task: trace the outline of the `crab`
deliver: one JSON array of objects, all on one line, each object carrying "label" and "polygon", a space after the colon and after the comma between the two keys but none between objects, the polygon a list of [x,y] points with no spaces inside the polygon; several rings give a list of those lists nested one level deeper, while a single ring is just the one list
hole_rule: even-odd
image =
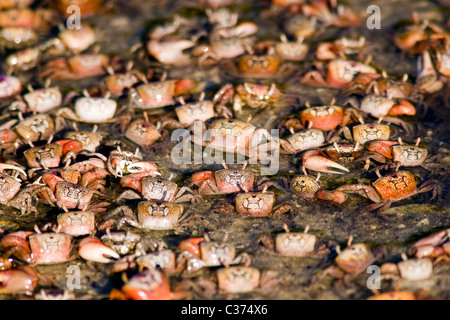
[{"label": "crab", "polygon": [[34,45],[37,41],[38,37],[37,32],[33,30],[28,28],[20,27],[5,27],[0,29],[0,45],[2,50],[11,50],[22,49]]},{"label": "crab", "polygon": [[325,154],[332,159],[335,159],[342,163],[350,163],[363,156],[364,147],[357,142],[355,143],[345,142],[337,143],[335,140],[332,145],[330,145],[324,149]]},{"label": "crab", "polygon": [[114,118],[117,107],[117,102],[110,98],[110,94],[108,93],[103,97],[91,97],[87,91],[88,90],[83,90],[84,97],[77,99],[74,104],[74,111],[70,108],[66,107],[58,109],[55,113],[58,116],[70,119],[71,120],[79,122],[94,123],[104,123],[117,121]]},{"label": "crab", "polygon": [[86,163],[77,163],[65,170],[50,170],[42,175],[31,187],[35,187],[35,193],[39,193],[44,201],[51,205],[55,204],[66,212],[73,208],[78,208],[84,211],[89,209],[95,212],[105,211],[104,207],[108,205],[108,202],[103,202],[91,205],[90,204],[94,194],[103,196],[104,187],[102,180],[109,174],[103,166],[103,161],[99,166],[96,162],[87,160]]},{"label": "crab", "polygon": [[[131,251],[137,249],[137,245],[141,242],[143,238],[141,235],[128,231],[125,232],[121,231],[111,231],[109,221],[107,219],[102,225],[101,223],[98,229],[101,230],[105,224],[109,226],[106,229],[106,233],[101,236],[101,241],[120,255],[126,255]],[[123,258],[120,258],[114,265],[114,270],[116,270],[116,265],[120,265]]]},{"label": "crab", "polygon": [[179,299],[186,298],[188,294],[186,291],[176,291],[172,292],[170,289],[170,283],[166,276],[162,271],[156,270],[144,270],[144,271],[135,275],[130,279],[120,289],[113,289],[110,293],[110,300],[123,300],[127,299],[134,300],[160,300]]},{"label": "crab", "polygon": [[124,150],[118,145],[116,150],[112,150],[109,155],[107,161],[107,167],[111,174],[112,174],[116,177],[124,177],[124,174],[129,176],[130,178],[134,178],[135,176],[130,176],[130,174],[140,174],[146,172],[151,175],[159,175],[157,166],[153,163],[149,161],[143,161],[143,157],[139,153],[139,148],[136,148],[135,153],[128,151]]},{"label": "crab", "polygon": [[16,171],[26,177],[26,173],[19,167],[6,164],[0,164],[1,171],[0,176],[0,188],[1,194],[0,199],[0,203],[9,206],[19,209],[22,215],[31,212],[37,212],[36,208],[33,204],[33,199],[34,193],[28,187],[22,188],[21,180],[15,177],[5,173],[5,169]]},{"label": "crab", "polygon": [[411,126],[406,122],[396,117],[397,116],[414,116],[416,113],[416,108],[411,102],[405,99],[394,99],[390,97],[381,96],[373,94],[367,94],[359,103],[357,98],[353,97],[348,99],[347,103],[357,110],[361,111],[375,118],[384,120],[384,121],[400,125],[407,131],[412,131]]},{"label": "crab", "polygon": [[54,232],[61,232],[75,237],[80,236],[87,235],[95,233],[95,213],[91,211],[70,211],[57,215],[57,225]]},{"label": "crab", "polygon": [[189,187],[198,186],[197,193],[201,195],[222,194],[234,193],[236,192],[253,190],[255,185],[260,188],[262,182],[266,179],[259,181],[255,184],[255,177],[253,173],[249,171],[245,171],[248,162],[245,162],[240,170],[236,169],[229,169],[224,160],[222,164],[224,169],[213,172],[211,171],[202,171],[193,174],[190,179]]},{"label": "crab", "polygon": [[68,131],[64,133],[64,139],[71,140],[76,140],[81,142],[83,146],[82,149],[88,152],[95,153],[100,146],[102,141],[104,137],[104,133],[97,133],[98,125],[97,127],[96,123],[91,131],[84,131],[78,130],[78,126],[74,121],[75,127],[74,125],[75,131]]},{"label": "crab", "polygon": [[395,165],[396,172],[400,166],[426,166],[425,164],[428,154],[427,149],[419,147],[420,141],[421,141],[419,137],[414,145],[405,145],[400,137],[397,141],[388,141],[380,140],[371,142],[367,147],[368,151],[373,152],[361,159],[366,159],[365,171],[369,169],[371,163],[370,159],[376,160],[376,161],[384,164],[385,162],[387,167],[391,164]]},{"label": "crab", "polygon": [[300,83],[312,86],[339,88],[343,88],[352,82],[358,74],[375,74],[377,73],[376,69],[368,65],[368,61],[364,62],[364,63],[356,61],[340,59],[335,59],[326,63],[326,67],[323,66],[323,62],[316,63],[317,70],[310,71],[303,75],[300,81]]},{"label": "crab", "polygon": [[420,259],[425,257],[436,258],[435,263],[439,262],[439,261],[448,259],[450,255],[450,243],[449,239],[450,233],[450,229],[446,229],[419,240],[413,243],[410,250],[412,254],[416,257]]},{"label": "crab", "polygon": [[72,240],[72,236],[62,233],[47,232],[43,233],[35,226],[35,232],[29,231],[20,231],[10,233],[3,237],[0,244],[6,249],[11,249],[10,252],[20,260],[35,264],[53,264],[60,263],[72,260],[76,258],[76,256],[73,251]]},{"label": "crab", "polygon": [[235,90],[232,84],[226,84],[216,93],[213,99],[213,103],[219,101],[219,105],[225,105],[228,100],[232,98],[233,104],[233,110],[238,113],[242,112],[243,105],[248,107],[262,109],[270,106],[274,106],[278,104],[283,94],[276,86],[275,83],[268,85],[256,83],[244,82],[243,84],[239,84]]},{"label": "crab", "polygon": [[218,291],[230,294],[239,294],[251,292],[258,290],[267,291],[273,288],[277,285],[278,281],[276,272],[272,270],[266,270],[260,271],[258,268],[246,266],[231,266],[217,270],[217,277]]},{"label": "crab", "polygon": [[122,72],[118,73],[110,66],[107,67],[108,74],[103,80],[109,93],[110,91],[112,96],[121,96],[127,91],[131,90],[131,88],[137,84],[142,81],[146,81],[146,78],[144,74],[137,70],[133,69],[133,64],[134,63],[130,62],[126,65],[126,69]]},{"label": "crab", "polygon": [[289,16],[284,23],[283,28],[288,34],[293,36],[297,39],[305,39],[315,34],[318,32],[317,27],[317,17],[306,16],[301,13],[299,13]]},{"label": "crab", "polygon": [[158,123],[156,126],[151,123],[150,122],[146,111],[145,113],[144,111],[143,118],[138,119],[131,122],[125,132],[125,137],[142,147],[147,147],[151,145],[162,137],[161,132],[161,127]]},{"label": "crab", "polygon": [[96,53],[88,54],[79,54],[69,58],[59,58],[49,62],[44,65],[42,70],[39,77],[60,80],[73,80],[80,79],[104,75],[110,59],[107,55]]},{"label": "crab", "polygon": [[24,8],[12,8],[14,9],[2,10],[0,13],[0,28],[9,27],[18,27],[27,28],[39,31],[45,31],[54,25],[57,18],[53,10],[40,8],[36,9]]},{"label": "crab", "polygon": [[30,294],[34,291],[38,284],[39,280],[39,274],[32,266],[22,265],[6,270],[0,271],[0,283],[2,284],[0,287],[0,294]]},{"label": "crab", "polygon": [[267,186],[265,186],[262,191],[258,192],[253,191],[251,192],[245,192],[236,194],[234,200],[236,212],[240,215],[244,215],[248,216],[259,217],[273,215],[280,215],[291,210],[291,204],[281,204],[275,207],[273,206],[276,200],[275,193],[267,191]]},{"label": "crab", "polygon": [[182,217],[184,207],[175,203],[166,201],[150,200],[139,202],[137,206],[137,217],[131,208],[126,205],[119,206],[108,214],[108,220],[122,211],[125,216],[119,220],[119,227],[124,224],[127,223],[135,228],[147,230],[170,230],[176,228]]},{"label": "crab", "polygon": [[279,233],[274,236],[264,236],[259,239],[259,243],[261,243],[265,251],[282,256],[304,257],[308,256],[317,257],[321,257],[328,254],[329,250],[324,243],[317,245],[318,239],[316,235],[310,234],[308,233],[309,229],[309,225],[306,226],[303,232],[291,232],[287,224],[282,225],[286,233]]},{"label": "crab", "polygon": [[320,43],[316,51],[316,57],[320,60],[331,60],[340,58],[345,59],[347,58],[346,55],[358,54],[359,58],[366,43],[366,37],[361,36],[357,39],[347,37],[343,37],[335,40],[331,42],[324,42]]},{"label": "crab", "polygon": [[164,125],[168,124],[177,128],[182,127],[182,128],[189,127],[194,124],[195,121],[205,121],[215,117],[217,113],[223,114],[224,116],[231,117],[232,115],[230,111],[226,108],[220,105],[218,106],[216,105],[216,101],[212,101],[204,100],[205,95],[203,91],[198,100],[187,104],[181,96],[178,100],[182,104],[174,109],[179,121],[177,122],[173,120],[168,120]]},{"label": "crab", "polygon": [[402,28],[397,31],[394,37],[394,42],[396,46],[400,49],[414,54],[421,53],[422,49],[420,44],[430,38],[435,34],[442,34],[443,30],[437,25],[427,20],[421,21],[418,13],[415,10],[412,15],[412,23],[408,24]]},{"label": "crab", "polygon": [[82,147],[82,142],[75,140],[61,140],[51,143],[51,139],[49,139],[46,144],[30,148],[24,151],[24,155],[27,161],[28,167],[34,169],[39,169],[41,168],[46,169],[59,167],[62,160],[66,167],[70,164],[72,158],[75,158],[76,154],[81,151]]},{"label": "crab", "polygon": [[[115,201],[119,202],[123,199],[141,199],[141,194],[144,199],[150,200],[180,203],[178,202],[195,201],[195,196],[190,188],[186,186],[178,187],[177,183],[171,181],[172,175],[165,179],[161,177],[157,177],[160,173],[151,169],[150,171],[145,169],[140,172],[122,177],[120,183],[123,188],[132,188],[124,191]],[[189,195],[184,193],[189,192]]]},{"label": "crab", "polygon": [[249,37],[258,30],[258,26],[254,23],[250,22],[243,22],[238,24],[238,17],[237,13],[225,12],[229,10],[224,8],[214,11],[208,9],[207,13],[211,22],[215,23],[210,33],[209,33],[208,44],[201,44],[195,47],[193,51],[193,56],[198,58],[199,64],[207,64],[217,62],[223,59],[231,59],[239,56],[251,50],[251,47],[255,41],[254,37]]},{"label": "crab", "polygon": [[367,267],[373,263],[377,258],[378,252],[373,253],[366,244],[360,243],[352,244],[353,240],[353,236],[349,236],[347,243],[347,247],[342,251],[339,245],[335,248],[338,254],[335,260],[335,265],[332,265],[319,273],[317,276],[319,280],[323,279],[326,275],[330,275],[335,278],[342,279],[346,281],[354,277],[367,269]]},{"label": "crab", "polygon": [[285,34],[280,34],[280,41],[276,42],[272,42],[272,41],[260,43],[255,46],[259,47],[260,45],[269,46],[268,52],[272,53],[276,55],[285,61],[303,61],[306,57],[308,53],[309,49],[309,45],[308,45],[303,42],[304,38],[298,38],[294,41],[289,41]]},{"label": "crab", "polygon": [[102,6],[102,1],[98,0],[58,0],[53,3],[54,8],[62,15],[70,15],[71,11],[66,10],[71,5],[77,5],[79,8],[81,17],[84,18],[94,15],[99,11]]},{"label": "crab", "polygon": [[292,75],[296,71],[296,67],[294,64],[283,61],[281,58],[270,52],[266,54],[246,54],[241,56],[234,61],[225,61],[223,65],[227,72],[239,78],[256,79],[269,79],[286,78]]},{"label": "crab", "polygon": [[155,58],[160,62],[166,65],[178,66],[187,66],[190,62],[190,56],[183,52],[186,49],[193,48],[196,44],[196,42],[190,39],[174,39],[158,40],[150,39],[147,44],[147,51]]},{"label": "crab", "polygon": [[382,279],[395,279],[399,278],[406,281],[418,281],[425,280],[429,279],[432,275],[433,271],[433,264],[431,258],[418,258],[408,259],[406,254],[402,253],[402,261],[396,264],[391,262],[382,264],[380,268],[381,274]]},{"label": "crab", "polygon": [[0,77],[0,99],[8,99],[12,98],[17,95],[22,91],[22,85],[20,79],[14,76],[2,75]]},{"label": "crab", "polygon": [[305,16],[311,16],[316,17],[324,23],[324,26],[331,26],[344,27],[359,26],[361,23],[361,17],[349,7],[341,4],[338,4],[338,0],[316,0],[312,1],[308,1],[301,6],[302,11]]},{"label": "crab", "polygon": [[34,68],[37,64],[37,62],[41,55],[39,48],[32,47],[21,50],[17,51],[8,55],[5,59],[4,63],[8,74],[12,73],[15,71],[25,71]]},{"label": "crab", "polygon": [[407,99],[416,100],[420,97],[416,93],[415,87],[413,83],[408,81],[409,76],[406,72],[400,80],[395,77],[389,76],[385,70],[380,73],[372,74],[368,73],[358,74],[352,82],[351,82],[344,88],[343,93],[346,95],[356,94],[357,95],[364,96],[368,94],[374,94],[380,96],[389,97],[393,99]]},{"label": "crab", "polygon": [[50,87],[50,81],[46,81],[44,88],[35,90],[31,85],[28,85],[27,88],[29,92],[20,97],[20,100],[13,102],[10,108],[15,110],[19,110],[23,113],[26,113],[30,111],[34,114],[41,113],[45,113],[50,111],[58,107],[62,104],[62,94],[58,87]]},{"label": "crab", "polygon": [[115,263],[113,269],[114,272],[121,272],[132,269],[137,267],[139,273],[146,269],[153,270],[161,270],[167,274],[173,274],[176,270],[176,256],[174,252],[168,248],[167,244],[163,241],[158,241],[146,238],[148,239],[142,239],[137,242],[135,246],[135,253],[125,256]]},{"label": "crab", "polygon": [[177,261],[177,266],[183,266],[184,273],[193,273],[203,268],[209,267],[228,266],[238,264],[246,264],[250,263],[251,258],[246,252],[237,255],[235,246],[233,244],[227,243],[228,234],[226,232],[221,241],[212,241],[206,233],[204,237],[198,238],[190,238],[182,241],[179,245],[181,252],[178,256]]},{"label": "crab", "polygon": [[95,43],[96,39],[96,33],[92,27],[82,22],[79,27],[71,29],[67,29],[65,28],[60,31],[57,37],[51,38],[39,46],[42,51],[46,51],[53,55],[54,54],[59,54],[68,51],[74,54],[78,54],[86,50]]},{"label": "crab", "polygon": [[307,174],[306,168],[302,165],[301,170],[303,171],[303,175],[297,175],[293,177],[290,181],[286,178],[280,178],[281,187],[284,189],[288,189],[295,194],[305,199],[320,199],[330,201],[337,203],[341,203],[345,201],[347,197],[344,193],[337,191],[333,191],[325,190],[320,182],[320,173],[318,173],[316,177]]},{"label": "crab", "polygon": [[144,81],[144,83],[137,86],[136,88],[132,88],[129,93],[130,108],[145,109],[153,109],[175,104],[174,98],[183,94],[185,94],[194,90],[196,85],[194,81],[189,79],[180,79],[166,80],[166,74],[164,74],[159,81],[154,81],[150,82]]},{"label": "crab", "polygon": [[207,126],[204,122],[198,122],[194,123],[194,130],[191,139],[194,144],[207,147],[204,149],[210,153],[214,150],[226,152],[236,153],[250,158],[263,160],[269,158],[269,152],[276,152],[278,149],[277,139],[270,134],[267,129],[262,128],[258,128],[247,122],[234,119],[217,119]]},{"label": "crab", "polygon": [[375,209],[379,213],[389,208],[392,202],[398,201],[415,195],[420,193],[432,191],[433,195],[432,198],[434,198],[440,194],[441,187],[437,181],[431,179],[422,183],[418,188],[414,175],[407,171],[399,171],[382,176],[378,170],[376,170],[378,177],[378,179],[369,185],[362,184],[344,185],[337,188],[336,191],[355,193],[367,198],[375,203],[368,205],[361,210],[361,212],[374,211]]},{"label": "crab", "polygon": [[23,140],[27,143],[32,147],[34,147],[33,143],[39,140],[43,140],[47,139],[52,140],[53,135],[61,130],[65,127],[63,123],[58,119],[53,120],[51,116],[47,114],[38,114],[29,116],[25,118],[19,112],[19,118],[21,121],[16,125],[13,128],[14,131],[21,140]]}]

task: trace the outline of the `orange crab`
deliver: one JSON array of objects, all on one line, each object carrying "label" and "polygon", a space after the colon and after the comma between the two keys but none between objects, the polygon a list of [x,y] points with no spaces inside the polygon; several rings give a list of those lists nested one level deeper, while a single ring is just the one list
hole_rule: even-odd
[{"label": "orange crab", "polygon": [[430,191],[434,192],[432,198],[434,198],[440,194],[440,186],[438,182],[431,179],[422,183],[418,188],[414,175],[407,171],[398,171],[382,177],[377,169],[376,172],[379,178],[370,185],[361,184],[345,185],[341,186],[336,189],[337,191],[357,193],[364,197],[368,198],[375,203],[363,208],[363,212],[371,211],[375,210],[379,213],[389,208],[392,202],[398,201],[407,198],[416,194]]}]

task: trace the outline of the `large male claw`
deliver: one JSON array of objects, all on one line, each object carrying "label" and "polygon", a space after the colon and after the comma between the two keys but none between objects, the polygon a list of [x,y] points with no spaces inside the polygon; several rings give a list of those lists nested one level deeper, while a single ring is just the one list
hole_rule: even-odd
[{"label": "large male claw", "polygon": [[120,256],[117,252],[103,244],[98,238],[94,237],[87,237],[80,242],[79,249],[79,255],[86,260],[98,262],[103,263],[109,263],[120,258]]},{"label": "large male claw", "polygon": [[323,152],[316,150],[310,150],[305,153],[302,158],[303,166],[309,170],[327,173],[343,174],[346,172],[350,171],[345,167],[327,158]]}]

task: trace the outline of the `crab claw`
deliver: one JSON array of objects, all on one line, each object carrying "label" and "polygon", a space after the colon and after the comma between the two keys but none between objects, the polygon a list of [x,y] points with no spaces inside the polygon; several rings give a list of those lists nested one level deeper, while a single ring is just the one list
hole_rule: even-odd
[{"label": "crab claw", "polygon": [[79,255],[86,260],[98,262],[103,263],[109,263],[115,261],[112,259],[119,259],[120,257],[118,253],[109,247],[103,244],[98,238],[94,237],[87,237],[80,242],[79,247]]},{"label": "crab claw", "polygon": [[27,173],[19,167],[13,165],[2,163],[0,163],[0,172],[3,172],[4,174],[4,170],[15,170],[21,173],[22,175],[27,176]]},{"label": "crab claw", "polygon": [[347,199],[347,197],[344,192],[337,191],[319,190],[315,195],[318,199],[327,200],[325,201],[330,201],[341,204],[342,203]]},{"label": "crab claw", "polygon": [[321,172],[328,173],[342,174],[349,171],[347,168],[327,158],[323,152],[316,150],[310,150],[305,153],[302,158],[303,164],[304,167],[310,170],[315,171]]}]

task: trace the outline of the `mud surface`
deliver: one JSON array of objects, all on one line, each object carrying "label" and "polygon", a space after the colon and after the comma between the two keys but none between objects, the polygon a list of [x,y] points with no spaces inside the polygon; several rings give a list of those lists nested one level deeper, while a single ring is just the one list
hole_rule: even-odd
[{"label": "mud surface", "polygon": [[[352,234],[354,243],[364,243],[383,253],[373,264],[401,261],[401,254],[408,252],[408,245],[414,241],[432,233],[450,227],[449,185],[450,147],[450,108],[443,91],[419,104],[416,116],[403,118],[415,128],[409,136],[400,126],[395,126],[393,140],[401,136],[405,142],[414,142],[419,136],[437,165],[425,168],[413,167],[406,169],[416,174],[419,184],[429,179],[434,179],[442,184],[441,198],[430,201],[431,193],[427,192],[393,203],[391,208],[379,215],[372,213],[361,213],[361,208],[371,202],[357,195],[352,195],[342,204],[331,204],[327,202],[302,199],[287,190],[273,189],[277,196],[277,204],[291,204],[292,210],[277,217],[242,217],[233,212],[217,212],[218,205],[233,204],[233,196],[208,196],[206,201],[195,205],[185,204],[190,212],[177,229],[168,231],[142,231],[127,225],[122,228],[156,240],[162,239],[174,250],[182,239],[210,234],[211,239],[220,240],[226,232],[229,242],[252,257],[251,266],[264,270],[275,270],[280,282],[270,291],[259,290],[250,294],[232,295],[232,299],[365,299],[373,294],[366,286],[368,274],[363,272],[347,281],[338,280],[328,275],[319,281],[316,276],[333,263],[336,253],[334,249],[338,244],[345,248],[348,237]],[[374,65],[398,77],[407,72],[414,80],[417,70],[417,55],[403,53],[393,44],[394,26],[400,21],[410,19],[413,11],[418,11],[423,18],[428,17],[444,25],[449,13],[434,1],[349,1],[353,8],[364,16],[366,8],[372,3],[381,6],[381,30],[368,30],[363,22],[362,27],[340,28],[331,27],[307,40],[313,47],[320,41],[346,35],[364,35],[368,44],[363,56],[372,55]],[[98,45],[101,52],[114,56],[137,57],[129,53],[130,47],[143,40],[150,27],[164,18],[171,19],[175,13],[202,16],[201,9],[182,9],[191,6],[183,1],[130,1],[111,1],[94,17],[82,20],[95,26],[98,33]],[[50,288],[67,289],[68,266],[77,264],[81,269],[81,288],[73,291],[78,298],[91,299],[106,299],[113,288],[120,288],[122,280],[118,274],[112,275],[111,264],[89,263],[80,258],[63,264],[35,267],[43,277],[38,288]],[[282,90],[295,98],[294,102],[267,110],[252,121],[254,125],[270,129],[278,124],[277,120],[303,109],[305,101],[315,104],[327,103],[334,97],[339,105],[346,99],[338,90],[301,85],[289,78],[274,80]],[[322,257],[299,258],[281,257],[264,250],[260,240],[264,236],[272,236],[283,231],[283,224],[287,224],[291,230],[299,231],[309,224],[310,232],[332,245],[331,253]],[[222,64],[199,68],[196,64],[182,68],[165,67],[146,55],[140,60],[136,59],[136,67],[146,71],[152,68],[158,72],[166,70],[169,78],[189,76],[205,84],[206,99],[210,99],[225,82],[238,83],[243,80],[232,76]],[[191,174],[200,170],[218,170],[222,165],[176,165],[171,161],[170,152],[175,143],[171,142],[169,134],[150,148],[142,148],[144,159],[154,161],[164,175],[171,171],[180,187]],[[420,282],[383,280],[381,291],[392,291],[397,283],[401,289],[410,290],[415,293],[424,292],[427,298],[450,299],[450,268],[448,262],[435,265],[432,278]],[[240,19],[255,20],[260,27],[257,36],[263,39],[276,39],[281,32],[282,22],[276,14],[268,18],[270,3],[262,1],[247,2],[229,7],[240,12]],[[321,179],[328,190],[349,183],[369,183],[377,178],[375,171],[363,171],[363,162],[348,163],[350,173],[345,175],[322,174]],[[18,211],[2,206],[0,220],[16,222],[21,230],[31,230],[35,224],[41,227],[48,222],[55,222],[59,209],[42,207],[42,212],[37,216],[19,216]],[[281,154],[279,173],[268,177],[273,181],[300,174],[301,156]],[[106,140],[112,146],[119,141],[123,147],[133,151],[137,146],[125,138],[116,127],[100,124],[98,130],[111,133]],[[101,77],[84,81],[53,81],[66,93],[72,90],[79,92],[100,82]],[[227,294],[212,294],[195,291],[192,299],[225,299]],[[188,276],[194,281],[202,277],[213,279],[216,267]],[[112,202],[118,194],[117,180],[111,179],[108,200]],[[25,79],[36,81],[35,69],[19,74]],[[170,276],[173,289],[185,276]],[[300,72],[312,65],[307,62],[294,63]],[[240,119],[246,119],[249,113],[256,115],[256,110],[245,108]],[[259,175],[260,164],[246,167]],[[23,296],[2,295],[1,299],[17,299]],[[92,125],[79,123],[80,129],[90,130]],[[104,215],[99,214],[97,218],[100,223]],[[171,112],[174,107],[166,107],[165,111]]]}]

